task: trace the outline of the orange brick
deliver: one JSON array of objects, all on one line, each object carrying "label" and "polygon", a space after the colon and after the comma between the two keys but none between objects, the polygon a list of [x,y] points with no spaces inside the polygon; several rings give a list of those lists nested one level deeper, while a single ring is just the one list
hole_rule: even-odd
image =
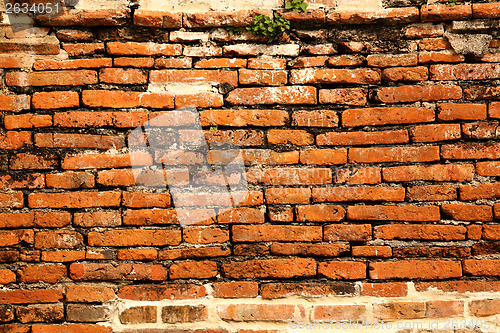
[{"label": "orange brick", "polygon": [[362,106],[366,105],[367,101],[367,92],[365,89],[357,88],[345,88],[341,89],[321,89],[319,92],[319,104],[330,104],[351,105]]},{"label": "orange brick", "polygon": [[369,69],[314,69],[294,69],[290,71],[290,84],[338,84],[342,83],[347,84],[379,84],[381,79],[380,71]]},{"label": "orange brick", "polygon": [[373,304],[374,317],[384,320],[399,319],[418,319],[426,317],[426,306],[425,302],[419,301],[411,301],[409,302],[400,302],[378,303]]},{"label": "orange brick", "polygon": [[[449,62],[453,63],[465,61],[465,57],[456,53],[452,50],[448,50],[444,51],[440,51],[420,52],[418,56],[419,63],[425,64],[432,63],[436,63]],[[451,49],[451,46],[447,47]]]},{"label": "orange brick", "polygon": [[461,5],[449,6],[445,4],[434,4],[432,5],[423,5],[421,8],[421,18],[422,22],[431,21],[441,21],[466,20],[472,16],[472,5]]},{"label": "orange brick", "polygon": [[288,80],[288,76],[286,71],[282,70],[260,70],[240,69],[238,72],[239,84],[248,85],[255,85],[278,86],[285,85]]},{"label": "orange brick", "polygon": [[14,170],[29,169],[53,169],[57,168],[59,162],[57,156],[52,154],[46,154],[43,156],[33,155],[31,154],[21,153],[11,157],[10,163],[10,168]]},{"label": "orange brick", "polygon": [[362,126],[366,126],[394,124],[403,124],[414,123],[431,122],[435,120],[434,110],[425,108],[420,108],[402,107],[398,108],[376,107],[377,108],[351,109],[345,110],[342,114],[342,124],[349,127]]},{"label": "orange brick", "polygon": [[235,282],[217,282],[212,284],[214,291],[214,297],[225,298],[235,298],[256,297],[259,291],[259,287],[256,282],[248,281],[239,281]]},{"label": "orange brick", "polygon": [[462,226],[444,225],[435,225],[425,224],[417,225],[395,224],[391,224],[389,225],[382,225],[374,227],[374,238],[385,239],[414,239],[437,240],[449,241],[452,240],[465,240],[466,228]]},{"label": "orange brick", "polygon": [[195,68],[241,68],[246,67],[247,63],[247,59],[231,58],[213,58],[211,59],[201,59],[195,63]]},{"label": "orange brick", "polygon": [[223,96],[222,94],[209,92],[202,92],[197,94],[191,94],[177,95],[175,99],[175,106],[177,109],[185,107],[197,107],[201,108],[216,107],[220,107],[224,105]]},{"label": "orange brick", "polygon": [[352,256],[355,257],[391,257],[392,255],[392,248],[388,246],[353,246],[352,249]]},{"label": "orange brick", "polygon": [[15,129],[33,128],[46,127],[50,127],[52,124],[52,115],[24,114],[20,115],[5,115],[4,120],[4,125],[6,130]]},{"label": "orange brick", "polygon": [[446,103],[442,103],[437,105],[437,111],[438,119],[451,121],[456,120],[482,120],[486,119],[487,115],[487,108],[486,104],[474,104],[468,103],[464,104]]},{"label": "orange brick", "polygon": [[94,177],[92,174],[84,172],[63,172],[65,173],[51,174],[46,174],[46,186],[48,187],[69,189],[84,188],[91,188],[95,186],[95,182]]},{"label": "orange brick", "polygon": [[452,185],[428,185],[424,186],[413,186],[407,188],[407,201],[438,201],[457,200],[457,190],[456,186]]},{"label": "orange brick", "polygon": [[35,143],[38,147],[57,148],[98,148],[102,149],[121,148],[125,146],[124,138],[120,136],[108,136],[102,135],[80,134],[57,133],[37,133],[35,136]]},{"label": "orange brick", "polygon": [[360,184],[379,184],[381,181],[381,168],[372,167],[364,168],[354,168],[350,168],[340,169],[336,169],[333,175],[333,183]]},{"label": "orange brick", "polygon": [[500,260],[492,259],[486,259],[476,260],[470,259],[472,260],[464,260],[462,264],[463,264],[463,270],[464,274],[478,276],[497,276],[500,272]]},{"label": "orange brick", "polygon": [[440,221],[440,214],[439,207],[431,206],[394,206],[372,205],[371,206],[365,205],[359,205],[355,206],[349,206],[347,209],[347,218],[351,220],[383,220],[406,221]]},{"label": "orange brick", "polygon": [[30,109],[30,103],[31,97],[27,95],[0,95],[0,111],[18,112],[24,110]]},{"label": "orange brick", "polygon": [[319,222],[328,221],[339,221],[345,216],[345,211],[342,206],[332,205],[328,205],[321,204],[317,205],[302,205],[296,207],[297,213],[297,221],[305,221]]},{"label": "orange brick", "polygon": [[349,153],[349,162],[368,163],[393,162],[402,162],[406,163],[411,162],[424,162],[437,161],[440,159],[439,154],[439,146],[409,147],[400,147],[396,146],[394,147],[372,148],[350,148]]},{"label": "orange brick", "polygon": [[384,297],[402,297],[407,296],[408,292],[408,288],[407,283],[403,282],[390,282],[386,283],[361,283],[361,295],[365,296]]},{"label": "orange brick", "polygon": [[463,164],[459,165],[449,164],[444,164],[438,165],[416,165],[408,166],[386,167],[382,169],[382,173],[384,181],[395,182],[420,180],[441,181],[455,181],[462,182],[466,180],[471,181],[473,178],[475,169],[473,164]]},{"label": "orange brick", "polygon": [[304,130],[269,130],[267,136],[269,144],[282,144],[305,145],[310,145],[314,143],[314,136],[306,131]]},{"label": "orange brick", "polygon": [[64,230],[65,231],[37,232],[35,236],[34,243],[35,248],[40,249],[47,248],[68,249],[73,248],[83,243],[83,236],[79,233],[74,231]]},{"label": "orange brick", "polygon": [[157,108],[174,108],[174,100],[172,95],[168,93],[144,93],[132,91],[118,91],[96,90],[84,90],[82,93],[82,99],[83,105],[90,107],[122,108],[144,107]]},{"label": "orange brick", "polygon": [[318,273],[328,278],[336,280],[353,279],[364,279],[366,276],[366,264],[362,262],[346,261],[331,261],[329,262],[323,262],[319,263],[318,268]]},{"label": "orange brick", "polygon": [[272,254],[280,255],[311,256],[335,257],[345,253],[349,252],[349,246],[345,244],[321,244],[299,243],[272,243],[270,249]]},{"label": "orange brick", "polygon": [[133,68],[128,69],[114,68],[104,68],[99,71],[99,80],[100,82],[116,84],[143,84],[147,83],[147,77],[141,70]]},{"label": "orange brick", "polygon": [[[384,81],[393,81],[397,82],[402,81],[426,81],[428,78],[428,68],[423,66],[413,67],[407,68],[403,67],[389,68],[383,70],[382,77]],[[419,56],[419,62],[420,60],[420,54]]]},{"label": "orange brick", "polygon": [[31,193],[28,197],[29,206],[32,208],[75,208],[98,207],[117,207],[120,205],[121,197],[121,192],[105,191],[103,192],[82,192],[60,193]]},{"label": "orange brick", "polygon": [[336,111],[326,110],[320,110],[316,111],[312,111],[297,111],[293,112],[292,117],[293,120],[292,123],[293,126],[322,127],[338,127],[338,117]]},{"label": "orange brick", "polygon": [[318,241],[322,239],[322,228],[318,226],[293,226],[271,225],[235,225],[232,229],[232,240],[235,242],[251,242],[274,241]]},{"label": "orange brick", "polygon": [[324,228],[324,241],[366,241],[371,239],[372,232],[371,225],[367,224],[356,225],[354,224],[336,224],[332,225],[326,225]]},{"label": "orange brick", "polygon": [[314,276],[316,273],[316,264],[315,260],[307,258],[296,258],[294,259],[278,259],[256,260],[243,261],[223,263],[222,268],[224,276],[235,279],[248,278],[288,278]]},{"label": "orange brick", "polygon": [[84,59],[62,60],[39,60],[35,62],[33,66],[35,70],[49,70],[72,69],[87,68],[91,68],[112,67],[112,58],[97,58],[95,59]]},{"label": "orange brick", "polygon": [[371,279],[444,279],[462,277],[462,268],[460,262],[444,260],[405,260],[407,261],[385,262],[374,262],[369,264],[369,275]]},{"label": "orange brick", "polygon": [[185,262],[173,264],[170,266],[169,273],[169,279],[184,279],[195,278],[199,279],[216,277],[217,273],[217,263],[213,261],[200,261],[196,262]]},{"label": "orange brick", "polygon": [[222,243],[229,241],[229,230],[223,230],[219,228],[185,228],[183,231],[183,242],[194,244],[199,244]]},{"label": "orange brick", "polygon": [[431,142],[451,140],[461,139],[461,133],[460,124],[434,124],[428,125],[416,126],[410,129],[410,134],[414,142]]},{"label": "orange brick", "polygon": [[311,189],[307,188],[270,188],[266,190],[266,202],[270,204],[307,204],[310,202],[311,194]]},{"label": "orange brick", "polygon": [[493,217],[492,207],[484,205],[483,206],[477,205],[455,204],[448,204],[440,206],[444,216],[454,220],[471,221],[492,221]]},{"label": "orange brick", "polygon": [[17,270],[17,274],[19,275],[19,281],[26,283],[35,283],[40,282],[55,283],[66,277],[67,271],[66,266],[62,265],[46,265],[42,266],[25,266]]},{"label": "orange brick", "polygon": [[181,232],[178,230],[164,230],[152,229],[142,230],[122,229],[124,230],[116,229],[115,230],[103,232],[102,233],[93,231],[88,234],[88,242],[89,246],[113,246],[117,247],[130,246],[152,246],[175,245],[181,244]]},{"label": "orange brick", "polygon": [[282,87],[245,88],[238,88],[230,92],[227,96],[226,101],[233,104],[240,105],[274,104],[317,104],[316,92],[316,88],[311,86],[284,86]]},{"label": "orange brick", "polygon": [[300,162],[303,164],[330,165],[343,164],[347,163],[347,149],[343,148],[338,149],[322,149],[300,150]]},{"label": "orange brick", "polygon": [[328,132],[317,136],[317,145],[356,145],[379,144],[409,143],[409,136],[407,130],[398,130],[396,131],[387,131],[365,132],[358,131],[356,132]]},{"label": "orange brick", "polygon": [[389,67],[410,66],[417,66],[417,54],[373,54],[366,57],[368,66],[375,67]]},{"label": "orange brick", "polygon": [[459,144],[450,144],[441,146],[441,157],[445,159],[496,159],[500,158],[500,144],[494,143],[495,142],[490,143],[474,142],[475,143]]},{"label": "orange brick", "polygon": [[28,73],[22,72],[15,72],[7,73],[6,78],[6,84],[9,86],[19,86],[23,87],[28,86],[45,86],[60,85],[64,86],[71,85],[80,85],[97,84],[97,72],[89,70],[63,70],[61,71],[55,71],[33,72]]},{"label": "orange brick", "polygon": [[437,85],[415,86],[410,85],[406,86],[377,88],[375,99],[380,102],[387,103],[413,102],[420,101],[433,101],[455,99],[460,99],[462,96],[462,88],[458,86],[450,85],[451,86]]},{"label": "orange brick", "polygon": [[182,51],[182,46],[177,44],[159,44],[150,42],[146,43],[134,42],[107,42],[107,52],[112,55],[149,55],[147,56],[156,55],[163,55],[168,56],[181,55]]}]

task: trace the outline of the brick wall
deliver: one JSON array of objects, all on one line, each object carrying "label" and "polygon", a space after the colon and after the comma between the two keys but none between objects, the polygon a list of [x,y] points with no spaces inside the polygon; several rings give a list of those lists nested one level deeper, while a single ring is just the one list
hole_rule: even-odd
[{"label": "brick wall", "polygon": [[[478,332],[465,326],[453,331],[452,322],[500,331],[500,181],[500,146],[498,129],[500,116],[500,2],[466,3],[454,6],[417,0],[347,1],[312,0],[309,11],[299,14],[284,10],[282,0],[245,1],[168,2],[82,1],[64,14],[14,17],[3,12],[0,27],[0,284],[0,331],[7,333],[95,332],[160,333],[250,333],[293,332],[290,321],[313,324],[325,320],[341,324],[353,320],[392,324],[384,332],[421,332],[439,328],[444,332]],[[210,159],[228,152],[219,144],[232,143],[239,153],[246,171],[227,175],[230,185],[245,185],[235,207],[221,207],[219,196],[200,187],[184,205],[178,204],[168,188],[154,186],[136,172],[159,172],[153,167],[175,161],[175,180],[185,185],[199,185],[185,168],[209,157],[172,149],[195,124],[197,117],[211,148]],[[290,20],[293,28],[272,44],[247,32],[230,35],[224,27],[247,25],[257,13],[269,15],[276,10]],[[148,138],[169,151],[132,149],[131,133],[145,124],[153,129]],[[219,176],[200,178],[203,186],[222,181]],[[403,324],[420,323],[424,326],[411,330]]]}]

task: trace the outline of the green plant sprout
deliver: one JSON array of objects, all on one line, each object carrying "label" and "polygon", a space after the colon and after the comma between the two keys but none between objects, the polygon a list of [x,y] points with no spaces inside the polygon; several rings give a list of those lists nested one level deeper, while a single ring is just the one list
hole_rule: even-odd
[{"label": "green plant sprout", "polygon": [[260,15],[254,16],[254,22],[247,26],[246,30],[251,32],[255,35],[266,36],[268,39],[268,43],[271,43],[277,36],[286,31],[290,29],[290,22],[281,15],[275,12],[274,15],[274,19],[272,19],[268,16],[264,15]]},{"label": "green plant sprout", "polygon": [[450,6],[460,5],[462,3],[456,0],[448,0],[448,3],[446,3]]},{"label": "green plant sprout", "polygon": [[292,1],[287,1],[285,4],[285,9],[292,10],[296,12],[303,12],[307,9],[308,5],[307,3],[304,3],[304,0],[290,0]]},{"label": "green plant sprout", "polygon": [[217,131],[218,129],[218,125],[214,125],[216,126],[210,126],[210,131]]},{"label": "green plant sprout", "polygon": [[241,32],[241,28],[239,27],[235,27],[231,26],[229,27],[225,27],[226,31],[228,31],[229,35],[234,35],[232,34],[237,33]]}]

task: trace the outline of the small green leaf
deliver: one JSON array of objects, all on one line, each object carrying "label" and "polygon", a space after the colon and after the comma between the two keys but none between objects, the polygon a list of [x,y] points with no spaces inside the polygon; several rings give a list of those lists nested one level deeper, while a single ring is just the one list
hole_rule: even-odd
[{"label": "small green leaf", "polygon": [[292,9],[292,3],[290,2],[286,2],[285,5],[285,9]]}]

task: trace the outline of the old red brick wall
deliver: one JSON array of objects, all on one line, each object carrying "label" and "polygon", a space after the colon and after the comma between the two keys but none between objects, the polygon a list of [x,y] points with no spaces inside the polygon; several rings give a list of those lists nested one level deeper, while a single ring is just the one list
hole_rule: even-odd
[{"label": "old red brick wall", "polygon": [[[198,12],[162,11],[135,3],[77,9],[54,17],[41,15],[21,29],[14,29],[5,12],[0,28],[0,210],[0,331],[6,333],[97,332],[157,333],[162,332],[290,332],[290,322],[344,321],[441,323],[458,322],[493,328],[500,313],[500,203],[500,146],[498,129],[500,114],[500,3],[427,4],[417,0],[383,2],[379,8],[335,7],[333,1],[312,1],[309,11],[300,14],[284,10],[280,0],[274,8]],[[187,207],[175,207],[169,189],[149,187],[134,177],[131,160],[148,167],[162,158],[144,151],[130,152],[129,133],[147,122],[164,134],[179,118],[167,118],[185,106],[195,106],[209,144],[232,143],[241,148],[247,171],[234,182],[249,182],[245,198],[229,211],[219,211],[217,196],[207,193]],[[248,25],[256,13],[271,14],[274,9],[290,20],[293,27],[272,44],[247,32],[231,35],[223,28]],[[178,208],[203,216],[195,226],[178,222]],[[186,154],[174,157],[179,165],[191,164]]]}]

